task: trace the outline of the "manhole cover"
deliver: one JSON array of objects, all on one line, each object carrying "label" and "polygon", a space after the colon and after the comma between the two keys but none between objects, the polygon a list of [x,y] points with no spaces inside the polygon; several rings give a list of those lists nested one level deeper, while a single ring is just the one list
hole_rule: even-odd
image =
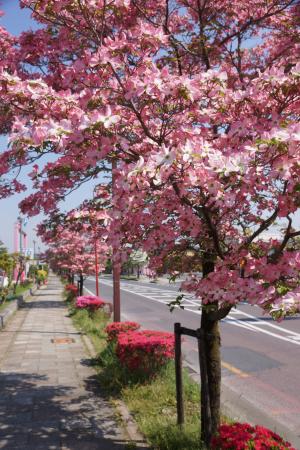
[{"label": "manhole cover", "polygon": [[51,339],[51,342],[57,344],[67,344],[74,343],[75,341],[74,339],[70,338],[53,338],[55,339]]}]

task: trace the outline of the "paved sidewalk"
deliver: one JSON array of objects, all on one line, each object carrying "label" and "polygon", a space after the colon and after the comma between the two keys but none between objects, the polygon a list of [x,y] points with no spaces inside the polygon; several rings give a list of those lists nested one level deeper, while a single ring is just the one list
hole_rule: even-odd
[{"label": "paved sidewalk", "polygon": [[[88,365],[88,356],[80,335],[73,326],[61,297],[62,288],[60,282],[54,275],[50,275],[48,284],[35,293],[0,334],[0,449],[44,450],[48,449],[93,450],[121,450],[125,448],[126,440],[122,431],[118,426],[109,403],[98,396],[99,387],[96,382],[94,370]],[[72,341],[67,343],[65,338]]]}]

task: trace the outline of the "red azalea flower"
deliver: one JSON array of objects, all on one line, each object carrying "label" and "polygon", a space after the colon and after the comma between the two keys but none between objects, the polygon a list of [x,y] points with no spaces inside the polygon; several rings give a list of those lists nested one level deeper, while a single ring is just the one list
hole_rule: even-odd
[{"label": "red azalea flower", "polygon": [[291,445],[291,444],[283,440],[280,436],[268,429],[259,425],[255,426],[252,426],[246,423],[236,423],[232,424],[224,424],[220,426],[218,435],[214,437],[211,442],[211,450],[221,450],[225,449],[232,450],[276,450],[274,449],[283,450],[295,450]]},{"label": "red azalea flower", "polygon": [[98,297],[94,296],[79,296],[81,297],[77,297],[76,304],[76,308],[81,309],[87,309],[92,312],[100,308],[104,307],[105,303],[103,300]]},{"label": "red azalea flower", "polygon": [[140,328],[140,324],[139,324],[135,322],[131,322],[127,321],[128,322],[113,322],[107,325],[106,329],[105,327],[105,331],[108,335],[108,336],[107,340],[110,341],[108,342],[115,341],[120,333],[126,333],[126,332],[138,330]]},{"label": "red azalea flower", "polygon": [[117,355],[121,363],[130,370],[137,370],[146,374],[153,375],[161,366],[165,365],[168,360],[174,357],[174,335],[170,333],[159,332],[152,330],[144,330],[142,331],[130,331],[126,333],[119,333],[117,343]]}]

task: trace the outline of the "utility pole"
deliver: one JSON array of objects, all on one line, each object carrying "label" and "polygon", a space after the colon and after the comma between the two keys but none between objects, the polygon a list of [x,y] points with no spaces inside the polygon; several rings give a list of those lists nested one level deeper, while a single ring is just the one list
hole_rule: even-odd
[{"label": "utility pole", "polygon": [[[113,250],[113,319],[116,323],[121,321],[121,315],[120,294],[120,264],[115,262],[116,250]],[[117,163],[116,159],[112,159],[112,197],[114,197],[115,189],[115,174],[114,172],[117,167]]]},{"label": "utility pole", "polygon": [[[99,279],[98,258],[97,239],[97,225],[95,225],[95,237],[94,246],[95,264],[95,272],[96,290],[96,295],[98,298],[99,294]],[[93,191],[93,199],[95,199],[95,191],[96,185]]]},{"label": "utility pole", "polygon": [[22,243],[22,238],[23,232],[22,228],[23,222],[23,220],[19,215],[18,219],[19,225],[19,246],[20,254],[21,256],[23,252]]},{"label": "utility pole", "polygon": [[36,240],[33,240],[33,248],[34,246],[33,251],[33,258],[35,261],[36,247]]},{"label": "utility pole", "polygon": [[96,295],[98,298],[99,294],[99,277],[98,260],[97,243],[97,237],[95,237],[95,245],[94,243],[95,249],[95,269],[96,287]]}]

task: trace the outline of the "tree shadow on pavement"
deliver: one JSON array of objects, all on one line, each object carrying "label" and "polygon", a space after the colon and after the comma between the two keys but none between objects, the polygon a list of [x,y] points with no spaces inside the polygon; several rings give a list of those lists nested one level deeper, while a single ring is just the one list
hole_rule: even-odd
[{"label": "tree shadow on pavement", "polygon": [[52,289],[46,289],[48,290],[39,291],[35,291],[32,295],[32,297],[47,297],[52,295],[56,295],[60,296],[62,291],[60,289],[56,289],[50,290]]},{"label": "tree shadow on pavement", "polygon": [[66,308],[66,306],[62,301],[52,300],[44,300],[40,301],[36,300],[37,301],[30,301],[24,302],[21,306],[22,309],[29,309],[31,308],[36,309],[40,309],[59,308]]},{"label": "tree shadow on pavement", "polygon": [[47,376],[25,373],[8,372],[0,374],[0,449],[7,449],[38,450],[53,449],[92,450],[96,449],[109,450],[120,450],[125,449],[128,443],[119,432],[109,403],[97,396],[97,391],[94,383],[87,382],[86,389],[61,385],[52,385]]}]

